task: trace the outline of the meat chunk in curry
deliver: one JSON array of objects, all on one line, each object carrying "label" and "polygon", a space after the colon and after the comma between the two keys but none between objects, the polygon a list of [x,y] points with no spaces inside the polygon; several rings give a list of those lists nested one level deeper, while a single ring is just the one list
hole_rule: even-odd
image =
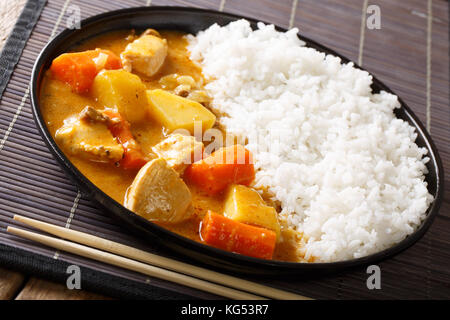
[{"label": "meat chunk in curry", "polygon": [[122,63],[124,69],[130,72],[135,71],[144,75],[150,77],[157,73],[163,64],[167,55],[168,49],[167,40],[161,38],[157,35],[145,33],[140,37],[129,44],[127,46],[121,55]]},{"label": "meat chunk in curry", "polygon": [[67,119],[62,127],[58,129],[55,135],[56,140],[61,144],[65,146],[70,153],[84,157],[92,161],[105,162],[115,162],[122,159],[124,151],[122,146],[114,138],[108,128],[107,123],[108,119],[93,108],[88,106],[76,117],[72,117]]},{"label": "meat chunk in curry", "polygon": [[153,152],[160,157],[165,159],[168,165],[181,175],[182,175],[187,167],[194,162],[202,158],[203,147],[203,143],[198,141],[193,137],[176,133],[170,135],[164,140],[159,143],[152,148]]},{"label": "meat chunk in curry", "polygon": [[135,212],[148,220],[169,223],[176,223],[188,219],[193,211],[188,209],[191,203],[191,193],[187,186],[179,176],[176,171],[169,167],[164,159],[160,158],[151,161],[141,168],[129,189],[125,201],[125,207]]}]

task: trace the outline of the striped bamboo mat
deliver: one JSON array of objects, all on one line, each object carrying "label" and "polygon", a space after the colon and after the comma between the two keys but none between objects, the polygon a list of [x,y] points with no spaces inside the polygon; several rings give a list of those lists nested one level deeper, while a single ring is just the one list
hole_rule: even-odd
[{"label": "striped bamboo mat", "polygon": [[[276,0],[187,0],[183,1],[143,0],[114,1],[96,0],[49,0],[23,52],[0,102],[0,243],[59,261],[74,263],[108,275],[119,282],[132,281],[137,285],[147,284],[152,289],[162,288],[200,298],[214,298],[208,294],[54,250],[6,234],[6,226],[12,224],[12,214],[21,214],[103,237],[164,255],[164,250],[136,238],[88,199],[81,195],[76,188],[67,178],[47,149],[35,126],[31,112],[28,85],[32,66],[42,47],[56,34],[65,27],[70,14],[80,8],[81,19],[106,11],[132,6],[153,5],[179,5],[215,9],[245,15],[277,24],[284,27],[298,27],[304,35],[325,45],[361,64],[389,86],[412,108],[429,130],[439,150],[446,172],[450,172],[450,143],[448,3],[443,0],[413,0],[401,1],[375,0],[370,2],[381,9],[381,30],[365,28],[366,19],[373,13],[367,13],[368,0]],[[313,278],[305,276],[294,279],[255,279],[273,286],[286,288],[314,298],[346,299],[351,298],[450,298],[450,235],[450,192],[448,187],[440,213],[425,237],[411,248],[389,260],[380,263],[382,279],[382,290],[368,290],[366,285],[367,275],[365,268],[359,268],[336,274]],[[133,290],[129,284],[120,290]],[[445,184],[450,185],[449,174]]]}]

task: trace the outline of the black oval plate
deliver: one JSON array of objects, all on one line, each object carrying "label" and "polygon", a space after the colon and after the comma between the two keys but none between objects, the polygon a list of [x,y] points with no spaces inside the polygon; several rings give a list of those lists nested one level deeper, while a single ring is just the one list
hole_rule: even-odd
[{"label": "black oval plate", "polygon": [[[109,12],[88,18],[81,22],[81,29],[75,30],[66,29],[47,44],[38,57],[33,69],[31,81],[31,98],[33,111],[36,123],[49,148],[62,167],[83,192],[93,199],[102,207],[124,222],[128,228],[149,240],[154,241],[179,253],[220,269],[243,273],[273,275],[280,274],[328,271],[376,262],[400,252],[410,246],[422,237],[430,225],[440,206],[443,192],[443,170],[440,158],[433,142],[421,123],[406,104],[400,99],[401,108],[395,110],[396,116],[406,121],[415,128],[418,135],[416,142],[419,146],[427,148],[430,160],[427,165],[429,172],[426,176],[428,189],[435,199],[427,211],[427,216],[419,228],[412,234],[391,248],[362,258],[330,263],[295,263],[257,259],[221,250],[199,243],[178,235],[144,219],[130,211],[104,193],[86,178],[68,159],[57,145],[48,130],[42,116],[39,103],[39,96],[41,81],[53,58],[67,51],[72,47],[89,38],[112,30],[129,29],[142,29],[149,28],[178,30],[194,34],[214,24],[225,25],[232,21],[243,18],[249,20],[255,29],[257,21],[253,19],[215,11],[178,7],[137,7]],[[325,47],[309,39],[298,35],[307,45],[320,51],[340,57],[344,63],[350,62],[348,59]],[[374,77],[372,88],[375,93],[381,90],[393,92]],[[281,31],[286,31],[284,28],[276,27]]]}]

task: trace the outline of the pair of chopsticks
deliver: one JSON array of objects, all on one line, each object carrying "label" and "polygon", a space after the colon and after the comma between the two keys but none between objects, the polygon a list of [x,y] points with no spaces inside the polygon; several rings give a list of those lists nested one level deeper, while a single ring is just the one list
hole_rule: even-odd
[{"label": "pair of chopsticks", "polygon": [[245,300],[265,299],[267,298],[289,300],[308,300],[309,298],[289,292],[262,285],[257,283],[220,273],[157,255],[115,242],[85,233],[47,223],[18,215],[14,215],[15,220],[64,239],[56,238],[39,234],[8,225],[7,231],[15,235],[61,250],[144,274],[153,277],[162,279],[232,299]]}]

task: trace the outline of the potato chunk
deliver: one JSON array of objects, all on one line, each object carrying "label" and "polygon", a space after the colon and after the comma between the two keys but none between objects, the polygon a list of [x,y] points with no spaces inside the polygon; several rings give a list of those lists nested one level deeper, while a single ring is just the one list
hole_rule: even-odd
[{"label": "potato chunk", "polygon": [[123,70],[106,70],[99,73],[95,78],[91,91],[94,98],[96,98],[99,103],[108,108],[115,109],[131,123],[137,123],[145,121],[148,113],[148,103],[145,92],[145,85],[143,84],[138,76]]},{"label": "potato chunk", "polygon": [[280,226],[277,217],[277,213],[275,208],[266,205],[259,193],[248,187],[241,185],[232,185],[229,189],[226,196],[224,211],[224,215],[234,220],[241,222],[266,228],[275,231],[278,239],[280,234]]},{"label": "potato chunk", "polygon": [[203,147],[203,143],[198,141],[192,136],[188,136],[176,133],[170,135],[164,140],[159,143],[152,148],[152,151],[160,157],[165,159],[168,165],[181,175],[182,175],[187,166],[202,158]]},{"label": "potato chunk", "polygon": [[121,56],[123,68],[129,72],[136,71],[142,74],[150,77],[157,73],[163,64],[167,55],[168,49],[167,40],[151,34],[145,34],[127,45]]},{"label": "potato chunk", "polygon": [[123,148],[113,137],[107,126],[107,118],[98,116],[101,113],[91,107],[87,107],[76,117],[72,117],[65,120],[63,126],[56,131],[55,138],[58,143],[62,145],[72,154],[80,156],[89,160],[101,162],[115,162],[121,160],[124,152]]},{"label": "potato chunk", "polygon": [[149,104],[150,114],[159,122],[169,130],[172,131],[178,129],[187,129],[192,135],[194,132],[194,122],[200,122],[202,127],[203,132],[209,129],[214,125],[216,117],[213,113],[199,103],[176,95],[161,89],[156,89],[154,90],[147,90],[147,95]]},{"label": "potato chunk", "polygon": [[134,180],[127,193],[125,201],[125,207],[129,209],[148,220],[167,223],[175,223],[180,222],[189,218],[194,211],[188,210],[191,203],[191,193],[186,185],[176,172],[176,171],[169,167],[164,159],[159,158],[151,161],[141,168]]}]

